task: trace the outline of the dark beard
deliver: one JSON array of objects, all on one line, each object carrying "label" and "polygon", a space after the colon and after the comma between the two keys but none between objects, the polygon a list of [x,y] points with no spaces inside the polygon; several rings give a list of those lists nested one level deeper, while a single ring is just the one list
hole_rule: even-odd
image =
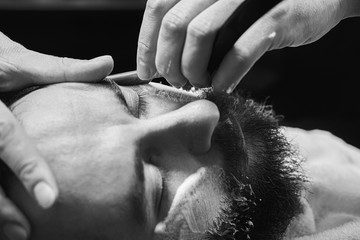
[{"label": "dark beard", "polygon": [[226,201],[228,205],[222,212],[214,223],[213,228],[209,229],[204,239],[236,240],[241,239],[264,240],[281,239],[292,219],[301,211],[299,199],[305,179],[301,171],[300,162],[292,148],[281,132],[279,125],[280,118],[276,116],[271,107],[264,105],[258,104],[251,100],[246,100],[236,93],[231,96],[226,95],[220,96],[209,96],[209,100],[213,101],[219,108],[221,117],[220,122],[215,131],[214,140],[222,149],[226,161],[224,169],[225,174],[223,182],[227,197]]}]

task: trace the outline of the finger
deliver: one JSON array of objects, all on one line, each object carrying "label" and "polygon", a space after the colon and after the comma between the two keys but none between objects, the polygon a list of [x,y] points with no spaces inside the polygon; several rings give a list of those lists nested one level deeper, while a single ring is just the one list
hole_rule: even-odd
[{"label": "finger", "polygon": [[226,20],[243,1],[244,0],[222,0],[215,3],[192,20],[189,25],[186,37],[186,40],[182,57],[182,72],[192,85],[198,87],[206,87],[210,86],[210,81],[207,68],[213,45],[216,33],[225,22]]},{"label": "finger", "polygon": [[58,188],[54,178],[50,169],[46,162],[37,150],[31,139],[27,136],[22,128],[10,111],[1,101],[0,104],[0,158],[4,161],[20,180],[31,195],[32,194],[42,208],[47,208],[53,205],[58,195]]},{"label": "finger", "polygon": [[[28,74],[32,74],[34,79],[40,84],[60,82],[67,81],[71,82],[74,81],[78,81],[91,82],[100,80],[104,78],[112,71],[113,67],[113,59],[109,56],[103,56],[99,57],[89,60],[81,60],[69,58],[62,58],[43,54],[32,51],[29,51],[26,57],[24,56],[21,58],[23,59],[22,63],[25,64],[32,58],[33,64],[29,64],[25,65],[24,70]],[[34,67],[36,63],[37,68]]]},{"label": "finger", "polygon": [[30,234],[30,226],[28,222],[24,216],[14,204],[7,198],[5,196],[2,190],[0,188],[0,219],[1,235],[4,235],[0,239],[19,240],[23,240],[27,239]]},{"label": "finger", "polygon": [[32,51],[24,48],[23,50],[9,57],[6,62],[1,61],[0,66],[2,73],[0,80],[0,91],[16,90],[35,84],[45,84],[69,81],[92,82],[100,80],[106,77],[113,70],[113,59],[109,56],[104,56],[88,60],[82,60],[67,58],[61,58]]},{"label": "finger", "polygon": [[188,25],[194,17],[195,17],[205,9],[212,5],[217,0],[210,0],[206,1],[200,0],[183,0],[175,5],[164,17],[160,30],[157,48],[156,61],[156,65],[158,73],[167,79],[169,83],[177,87],[180,87],[186,84],[187,80],[183,75],[181,71],[181,59]]},{"label": "finger", "polygon": [[143,18],[143,21],[140,30],[138,42],[137,55],[137,73],[140,78],[146,80],[151,79],[157,73],[155,63],[155,59],[157,48],[158,35],[160,30],[162,20],[165,15],[179,0],[148,0],[147,3]]},{"label": "finger", "polygon": [[278,37],[277,32],[276,25],[271,16],[271,11],[266,14],[251,26],[237,41],[232,49],[227,53],[214,76],[212,80],[212,85],[215,93],[218,92],[222,92],[231,93],[236,87],[244,76],[261,56],[266,52],[272,48],[272,46]]}]

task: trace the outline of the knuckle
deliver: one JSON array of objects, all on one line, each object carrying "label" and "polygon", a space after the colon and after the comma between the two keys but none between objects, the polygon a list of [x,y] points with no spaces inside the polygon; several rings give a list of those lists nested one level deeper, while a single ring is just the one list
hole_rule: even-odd
[{"label": "knuckle", "polygon": [[146,6],[147,11],[148,11],[154,15],[162,13],[164,11],[165,11],[167,4],[166,0],[148,0]]},{"label": "knuckle", "polygon": [[155,49],[154,49],[148,44],[143,41],[139,40],[138,43],[138,56],[139,60],[144,61],[142,62],[147,62],[149,56],[151,56],[155,54],[156,53]]},{"label": "knuckle", "polygon": [[20,180],[24,183],[29,183],[29,182],[34,180],[33,178],[34,174],[38,168],[39,166],[39,160],[33,157],[33,158],[28,159],[26,162],[17,163],[19,164],[15,165],[15,171],[17,174]]},{"label": "knuckle", "polygon": [[172,34],[185,31],[186,27],[186,19],[183,12],[179,11],[170,11],[170,12],[166,14],[163,20],[162,25],[163,29],[171,34]]},{"label": "knuckle", "polygon": [[191,22],[188,27],[187,32],[189,36],[189,37],[197,39],[204,39],[210,36],[213,32],[210,21],[205,21],[199,20],[195,21],[195,20]]},{"label": "knuckle", "polygon": [[250,64],[251,58],[251,53],[244,47],[235,47],[235,50],[232,52],[233,54],[234,59],[238,62],[241,62],[241,64],[246,65]]}]

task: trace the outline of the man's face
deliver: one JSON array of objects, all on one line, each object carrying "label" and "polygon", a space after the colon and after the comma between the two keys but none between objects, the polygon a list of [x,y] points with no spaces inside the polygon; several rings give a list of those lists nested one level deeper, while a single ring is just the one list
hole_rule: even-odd
[{"label": "man's face", "polygon": [[[291,161],[286,160],[289,156],[286,144],[279,133],[277,121],[268,110],[249,101],[217,102],[217,105],[196,95],[155,83],[130,87],[118,86],[112,83],[97,84],[64,83],[41,88],[26,95],[12,105],[13,112],[36,143],[43,156],[48,160],[60,187],[60,199],[50,210],[42,210],[31,200],[15,178],[8,182],[9,195],[23,211],[32,223],[32,239],[155,239],[201,239],[206,235],[207,239],[217,239],[221,236],[252,237],[262,239],[282,233],[296,211],[299,188],[295,174],[296,170]],[[241,169],[247,158],[249,162],[246,181],[250,184],[242,184]],[[230,106],[237,109],[232,113],[222,110]],[[221,106],[221,121],[219,110],[217,106]]]},{"label": "man's face", "polygon": [[218,146],[210,141],[219,119],[219,111],[211,101],[200,100],[193,94],[178,91],[160,84],[150,84],[131,87],[124,87],[107,84],[82,84],[70,83],[49,86],[30,93],[14,104],[13,112],[22,123],[28,133],[37,143],[38,148],[49,162],[60,185],[61,199],[53,209],[39,213],[39,209],[29,205],[30,201],[22,201],[26,213],[33,218],[33,239],[44,238],[46,234],[51,234],[53,240],[58,228],[64,228],[63,232],[73,233],[82,228],[91,229],[93,224],[102,221],[105,229],[96,230],[113,238],[108,239],[151,239],[154,235],[154,231],[160,236],[172,228],[181,226],[185,231],[203,233],[215,219],[220,209],[223,192],[219,183],[223,158]]}]

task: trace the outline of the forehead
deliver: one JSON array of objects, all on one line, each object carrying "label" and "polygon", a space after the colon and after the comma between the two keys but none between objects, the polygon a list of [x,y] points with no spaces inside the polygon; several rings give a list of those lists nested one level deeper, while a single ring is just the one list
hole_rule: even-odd
[{"label": "forehead", "polygon": [[[62,83],[50,85],[36,90],[27,94],[22,98],[12,105],[15,115],[27,116],[27,113],[46,110],[49,114],[54,116],[68,113],[79,112],[79,114],[91,111],[93,115],[100,119],[105,116],[104,113],[111,111],[116,112],[121,106],[109,84],[103,82],[102,84],[86,83]],[[154,114],[168,111],[174,108],[174,103],[178,107],[187,103],[193,101],[206,97],[208,90],[188,91],[181,90],[158,83],[149,83],[151,84],[135,85],[129,87],[119,86],[122,88],[136,88],[147,97],[149,111]],[[21,104],[20,111],[16,108]],[[55,105],[56,110],[52,111]],[[107,118],[107,120],[112,120],[112,118]]]},{"label": "forehead", "polygon": [[79,159],[87,159],[91,148],[92,154],[96,154],[98,149],[102,151],[97,154],[102,154],[103,156],[94,155],[93,158],[100,159],[110,157],[110,155],[119,157],[115,150],[119,147],[118,140],[125,131],[121,131],[115,127],[121,122],[127,121],[128,113],[124,106],[110,89],[97,85],[72,83],[74,84],[62,84],[52,85],[32,92],[22,98],[12,106],[14,114],[22,124],[28,135],[36,140],[41,150],[55,158],[63,155],[75,159],[69,155],[75,155]]}]

